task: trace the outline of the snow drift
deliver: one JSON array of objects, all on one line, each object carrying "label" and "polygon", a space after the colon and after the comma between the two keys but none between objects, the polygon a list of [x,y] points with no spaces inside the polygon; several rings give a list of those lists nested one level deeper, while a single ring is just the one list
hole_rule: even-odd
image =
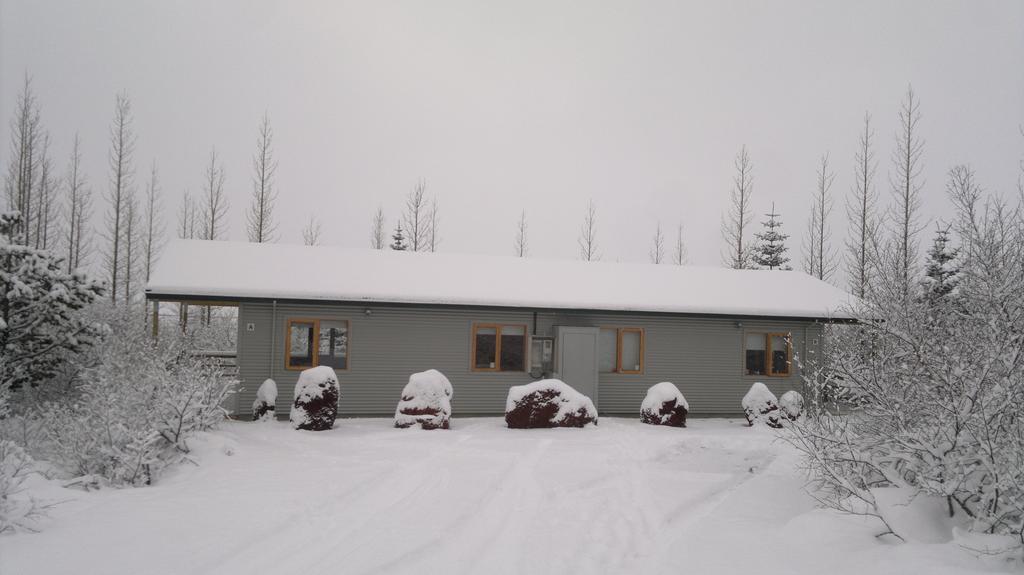
[{"label": "snow drift", "polygon": [[333,426],[337,415],[337,404],[339,397],[339,390],[337,378],[333,369],[326,366],[319,366],[301,372],[294,391],[294,403],[290,413],[290,421],[295,429],[318,431],[330,430]]},{"label": "snow drift", "polygon": [[402,392],[401,399],[396,409],[395,428],[407,428],[418,424],[424,429],[450,429],[451,406],[450,402],[453,395],[453,389],[449,380],[439,371],[432,369],[426,371],[412,374]]},{"label": "snow drift", "polygon": [[555,379],[547,379],[524,385],[511,387],[508,394],[505,413],[505,420],[509,428],[583,427],[589,424],[597,424],[597,411],[591,399],[580,393],[562,381]]},{"label": "snow drift", "polygon": [[674,384],[666,381],[657,384],[649,388],[641,406],[641,422],[656,425],[666,425],[676,427],[686,427],[686,418],[689,408],[688,404],[684,396]]}]

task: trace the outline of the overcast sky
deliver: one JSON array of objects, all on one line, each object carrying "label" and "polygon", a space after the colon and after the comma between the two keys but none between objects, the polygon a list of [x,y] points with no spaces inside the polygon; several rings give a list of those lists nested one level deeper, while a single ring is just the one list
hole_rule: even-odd
[{"label": "overcast sky", "polygon": [[6,173],[9,122],[25,72],[31,75],[55,156],[63,167],[75,132],[83,138],[85,167],[96,195],[108,190],[108,132],[117,92],[128,91],[133,105],[137,137],[136,164],[140,185],[154,159],[160,171],[169,230],[184,190],[200,193],[204,165],[213,146],[224,159],[231,207],[230,238],[243,240],[258,122],[266,110],[276,135],[279,240],[300,243],[303,224],[313,214],[322,220],[325,243],[366,248],[373,211],[382,204],[393,227],[404,198],[420,177],[440,203],[442,251],[511,254],[519,211],[527,210],[531,256],[576,258],[579,227],[589,198],[597,204],[599,246],[605,260],[646,261],[656,222],[671,231],[682,221],[692,263],[718,265],[723,244],[718,227],[728,203],[735,154],[745,144],[754,163],[754,208],[759,218],[775,201],[797,259],[820,155],[830,152],[835,176],[834,243],[842,242],[846,219],[841,205],[852,183],[853,156],[865,111],[875,117],[878,190],[887,198],[897,111],[910,83],[921,100],[926,218],[946,215],[945,172],[956,163],[971,163],[986,189],[1013,194],[1024,146],[1024,1],[896,2],[638,2],[555,1],[303,2],[234,1],[222,2],[0,0],[0,139],[4,146],[0,168]]}]

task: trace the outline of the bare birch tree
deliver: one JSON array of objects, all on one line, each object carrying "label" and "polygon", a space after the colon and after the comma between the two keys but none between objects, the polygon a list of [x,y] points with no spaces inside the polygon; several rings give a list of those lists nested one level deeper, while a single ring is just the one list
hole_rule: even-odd
[{"label": "bare birch tree", "polygon": [[70,272],[83,266],[91,245],[90,237],[85,230],[91,217],[91,192],[87,186],[86,178],[82,171],[81,162],[80,137],[76,134],[74,139],[65,182],[66,198],[66,225],[65,234],[67,271]]},{"label": "bare birch tree", "polygon": [[677,235],[673,255],[673,263],[676,265],[685,265],[688,261],[688,251],[683,239],[683,225],[681,222],[677,228]]},{"label": "bare birch tree", "polygon": [[660,221],[657,224],[655,233],[652,239],[652,246],[649,255],[652,264],[661,264],[664,258],[664,236],[662,232]]},{"label": "bare birch tree", "polygon": [[133,290],[133,280],[137,280],[137,274],[139,267],[139,247],[140,215],[138,207],[138,200],[133,192],[126,196],[123,219],[123,226],[124,236],[122,240],[124,251],[122,260],[124,268],[123,275],[123,297],[126,305],[132,304],[135,294]]},{"label": "bare birch tree", "polygon": [[273,213],[277,195],[274,185],[274,178],[277,167],[277,163],[273,155],[273,132],[266,113],[259,128],[259,135],[257,141],[257,150],[253,157],[253,189],[249,211],[247,215],[247,229],[249,241],[258,243],[273,242],[277,226],[273,219]]},{"label": "bare birch tree", "polygon": [[144,278],[147,283],[151,279],[152,268],[158,257],[163,244],[164,226],[162,215],[161,194],[159,185],[157,168],[155,160],[151,168],[150,179],[147,186],[145,201],[143,241],[143,264]]},{"label": "bare birch tree", "polygon": [[525,210],[522,210],[520,218],[517,223],[517,230],[514,245],[515,253],[517,257],[526,257],[528,253],[528,240],[527,236],[528,228],[527,222],[525,214]]},{"label": "bare birch tree", "polygon": [[185,190],[178,213],[178,220],[177,233],[179,238],[186,239],[193,239],[197,238],[197,231],[198,209],[195,201],[191,196],[190,192]]},{"label": "bare birch tree", "polygon": [[429,249],[429,234],[430,228],[427,201],[425,194],[426,185],[424,180],[419,180],[412,191],[407,196],[402,218],[407,236],[408,246],[411,251],[423,251]]},{"label": "bare birch tree", "polygon": [[878,247],[878,224],[876,211],[877,194],[874,188],[874,180],[877,164],[875,160],[872,145],[874,134],[871,124],[871,115],[866,113],[864,119],[864,126],[855,155],[855,172],[853,193],[846,201],[846,214],[852,225],[846,241],[846,269],[850,288],[852,293],[862,299],[866,296],[873,276],[872,267]]},{"label": "bare birch tree", "polygon": [[201,213],[202,222],[199,231],[199,239],[214,240],[219,239],[224,232],[228,207],[228,203],[224,191],[225,173],[223,165],[218,159],[216,149],[211,150],[209,163],[205,171],[203,207]]},{"label": "bare birch tree", "polygon": [[55,223],[58,213],[55,198],[57,194],[58,180],[54,173],[52,162],[49,155],[49,135],[44,133],[39,151],[39,175],[34,198],[35,205],[33,210],[35,214],[32,233],[32,244],[38,249],[47,249],[51,247],[51,236],[54,232]]},{"label": "bare birch tree", "polygon": [[110,132],[110,149],[108,157],[110,172],[110,187],[107,195],[108,207],[106,218],[106,234],[109,245],[106,253],[105,262],[110,279],[110,286],[111,301],[117,303],[119,280],[124,267],[122,251],[124,238],[123,221],[127,199],[131,196],[134,176],[133,158],[135,139],[132,126],[131,105],[125,92],[116,96],[115,113]]},{"label": "bare birch tree", "polygon": [[19,211],[22,217],[14,235],[27,245],[31,228],[33,194],[36,188],[37,173],[39,165],[38,149],[43,137],[39,107],[32,89],[30,77],[26,74],[21,92],[17,98],[15,113],[10,123],[11,135],[11,149],[8,170],[4,183],[4,189],[7,200],[8,209]]},{"label": "bare birch tree", "polygon": [[578,239],[578,243],[580,258],[585,261],[591,261],[600,260],[600,254],[598,250],[598,245],[596,233],[596,208],[593,200],[589,200],[587,208],[587,211],[580,229],[580,235]]},{"label": "bare birch tree", "polygon": [[835,174],[829,169],[829,154],[822,155],[816,176],[816,187],[813,195],[811,215],[808,221],[808,232],[804,242],[802,263],[805,273],[824,281],[829,281],[836,270],[838,265],[830,243],[831,231],[828,225],[828,220],[833,207],[833,200],[830,193]]},{"label": "bare birch tree", "polygon": [[315,216],[311,216],[307,225],[303,230],[303,241],[305,245],[311,246],[320,245],[322,228],[319,220]]},{"label": "bare birch tree", "polygon": [[440,242],[440,238],[438,228],[439,224],[438,205],[436,197],[431,199],[428,215],[427,245],[430,252],[435,252]]},{"label": "bare birch tree", "polygon": [[747,269],[752,267],[752,247],[745,242],[751,222],[751,197],[753,189],[752,164],[745,146],[743,146],[734,161],[735,172],[734,177],[734,186],[731,193],[730,208],[721,225],[722,234],[727,244],[727,250],[722,254],[723,263],[728,267],[735,269]]},{"label": "bare birch tree", "polygon": [[909,296],[918,260],[917,236],[923,228],[919,217],[920,199],[923,143],[918,134],[918,125],[921,119],[920,106],[912,87],[908,87],[905,99],[898,114],[899,129],[896,135],[896,147],[893,153],[893,173],[889,176],[893,197],[893,204],[890,214],[891,236],[886,256],[887,264],[895,267],[899,290],[905,298]]},{"label": "bare birch tree", "polygon": [[381,250],[386,247],[386,235],[385,228],[386,222],[382,205],[378,207],[374,214],[370,234],[370,243],[372,249]]},{"label": "bare birch tree", "polygon": [[[177,236],[182,239],[196,239],[198,236],[199,207],[187,189],[183,195],[181,204],[179,208],[178,215]],[[184,330],[187,325],[189,318],[189,306],[184,302],[179,304],[179,324]]]}]

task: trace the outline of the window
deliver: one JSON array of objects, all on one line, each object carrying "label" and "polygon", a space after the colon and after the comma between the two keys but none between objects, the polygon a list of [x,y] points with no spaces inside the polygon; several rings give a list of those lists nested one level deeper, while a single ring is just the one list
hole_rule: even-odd
[{"label": "window", "polygon": [[477,371],[524,371],[526,366],[526,325],[517,325],[473,324],[473,341],[472,345],[473,369]]},{"label": "window", "polygon": [[343,320],[306,320],[288,320],[286,343],[286,368],[295,370],[321,366],[327,366],[337,370],[347,370],[348,332],[348,322]]},{"label": "window", "polygon": [[790,375],[791,357],[791,349],[790,334],[774,333],[746,333],[745,338],[745,375],[786,376]]},{"label": "window", "polygon": [[599,338],[599,371],[605,373],[639,374],[643,372],[644,333],[641,328],[601,328]]}]

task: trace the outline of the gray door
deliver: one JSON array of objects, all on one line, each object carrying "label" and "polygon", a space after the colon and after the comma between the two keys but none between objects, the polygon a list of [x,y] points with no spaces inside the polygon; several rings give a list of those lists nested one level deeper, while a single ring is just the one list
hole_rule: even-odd
[{"label": "gray door", "polygon": [[598,362],[599,328],[593,327],[583,327],[555,326],[556,344],[556,369],[557,377],[564,381],[576,390],[592,399],[596,408],[598,404]]}]

